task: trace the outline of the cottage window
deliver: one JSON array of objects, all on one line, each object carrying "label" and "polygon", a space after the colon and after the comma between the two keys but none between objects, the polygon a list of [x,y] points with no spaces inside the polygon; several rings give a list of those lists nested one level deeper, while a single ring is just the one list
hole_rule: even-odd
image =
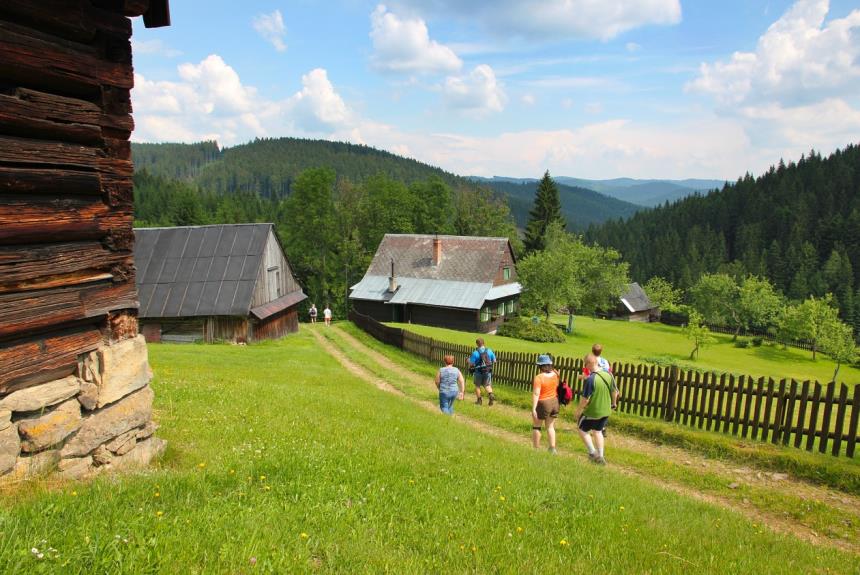
[{"label": "cottage window", "polygon": [[507,267],[507,266],[503,268],[503,276],[504,280],[509,280],[511,277],[511,271],[510,267]]},{"label": "cottage window", "polygon": [[500,316],[504,316],[505,314],[505,304],[504,302],[500,302],[497,307],[497,315]]},{"label": "cottage window", "polygon": [[514,308],[515,301],[513,300],[508,300],[505,305],[506,305],[506,315],[510,315],[514,313],[515,309]]},{"label": "cottage window", "polygon": [[482,322],[486,322],[490,321],[490,309],[487,305],[485,307],[481,309],[481,312],[480,317]]}]

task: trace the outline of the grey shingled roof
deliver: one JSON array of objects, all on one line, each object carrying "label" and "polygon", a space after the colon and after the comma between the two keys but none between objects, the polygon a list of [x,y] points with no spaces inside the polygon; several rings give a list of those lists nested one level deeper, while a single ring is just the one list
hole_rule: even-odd
[{"label": "grey shingled roof", "polygon": [[[465,236],[402,234],[386,234],[380,244],[367,272],[368,276],[389,276],[392,257],[395,263],[395,275],[399,278],[411,278],[434,279],[467,282],[493,283],[502,257],[508,246],[508,239],[501,237],[471,237]],[[433,266],[433,241],[437,236],[442,242],[442,257],[439,266]]]},{"label": "grey shingled roof", "polygon": [[135,261],[140,304],[139,317],[189,317],[219,315],[248,316],[254,289],[271,224],[245,224],[135,229]]},{"label": "grey shingled roof", "polygon": [[655,307],[639,284],[635,282],[630,284],[626,293],[622,295],[620,299],[624,305],[631,313],[635,312],[651,310]]}]

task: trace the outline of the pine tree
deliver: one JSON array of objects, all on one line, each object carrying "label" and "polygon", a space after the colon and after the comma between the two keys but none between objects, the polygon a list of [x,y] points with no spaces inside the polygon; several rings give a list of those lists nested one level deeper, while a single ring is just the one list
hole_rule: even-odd
[{"label": "pine tree", "polygon": [[564,228],[565,222],[561,212],[561,206],[558,188],[547,170],[538,185],[534,203],[526,229],[524,242],[526,253],[542,250],[545,246],[547,228],[552,222],[557,222]]}]

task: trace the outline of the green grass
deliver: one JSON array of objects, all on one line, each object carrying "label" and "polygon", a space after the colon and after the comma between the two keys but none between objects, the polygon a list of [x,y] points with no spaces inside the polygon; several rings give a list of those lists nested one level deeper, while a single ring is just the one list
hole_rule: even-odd
[{"label": "green grass", "polygon": [[[669,362],[702,370],[742,374],[755,377],[792,378],[799,380],[817,380],[823,383],[830,381],[836,364],[820,353],[814,362],[811,352],[768,344],[744,349],[734,347],[730,335],[714,334],[717,343],[702,350],[698,359],[694,361],[688,360],[692,345],[681,333],[680,328],[657,323],[652,324],[615,321],[576,316],[573,334],[569,335],[565,343],[539,343],[491,335],[485,336],[486,343],[496,351],[539,353],[549,352],[560,356],[578,358],[589,352],[593,342],[603,343],[605,356],[610,360],[628,363]],[[474,345],[475,334],[414,324],[389,324],[444,341],[467,345]],[[842,365],[837,380],[851,386],[860,383],[860,369]],[[553,321],[566,324],[566,316],[556,316]]]},{"label": "green grass", "polygon": [[[38,482],[23,491],[3,494],[0,515],[0,573],[190,573],[395,572],[400,573],[551,572],[575,566],[578,571],[679,573],[702,572],[762,573],[829,572],[856,573],[857,557],[774,534],[732,513],[675,495],[637,479],[568,458],[556,458],[482,435],[458,421],[432,413],[356,379],[321,351],[307,333],[276,342],[250,346],[151,346],[160,434],[171,443],[164,460],[150,472],[57,486]],[[30,553],[34,546],[47,555],[39,560]]]},{"label": "green grass", "polygon": [[[791,449],[684,428],[627,414],[618,413],[613,416],[611,427],[660,444],[674,445],[704,456],[725,461],[733,466],[750,465],[759,469],[790,473],[801,478],[860,495],[860,464],[852,460],[825,458]],[[780,490],[770,486],[748,485],[732,488],[734,477],[681,465],[650,454],[615,447],[610,439],[609,447],[612,460],[635,469],[656,479],[671,481],[703,493],[726,498],[746,507],[751,505],[764,512],[783,515],[818,532],[846,541],[856,541],[860,536],[860,527],[855,516],[841,509],[804,499],[802,495],[795,495],[790,488]],[[352,324],[339,326],[365,345],[414,373],[426,376],[428,384],[422,385],[384,369],[360,350],[353,349],[335,332],[325,332],[326,337],[337,343],[350,358],[411,397],[434,402],[437,394],[429,384],[438,367],[401,350],[380,343]],[[504,430],[527,435],[529,427],[530,394],[524,390],[506,388],[496,389],[501,402],[523,410],[519,417],[476,406],[470,400],[456,404],[457,412]],[[578,440],[561,433],[560,444],[580,450]],[[569,409],[562,409],[562,426],[570,416]]]}]

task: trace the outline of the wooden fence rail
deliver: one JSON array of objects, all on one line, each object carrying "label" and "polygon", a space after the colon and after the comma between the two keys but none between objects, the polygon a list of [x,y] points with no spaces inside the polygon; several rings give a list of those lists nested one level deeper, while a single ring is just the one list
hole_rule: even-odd
[{"label": "wooden fence rail", "polygon": [[[685,371],[673,366],[664,367],[639,364],[613,363],[613,371],[622,394],[619,409],[624,412],[711,431],[839,456],[853,457],[858,443],[858,420],[860,416],[860,383],[851,389],[845,384],[780,379]],[[472,347],[440,341],[402,329],[390,327],[352,311],[349,320],[378,340],[440,365],[445,355],[454,355],[456,366],[465,372]],[[536,354],[496,351],[497,363],[493,374],[494,382],[528,391],[536,371]],[[582,371],[582,360],[555,356],[554,362],[562,377],[577,389],[577,376]]]}]

